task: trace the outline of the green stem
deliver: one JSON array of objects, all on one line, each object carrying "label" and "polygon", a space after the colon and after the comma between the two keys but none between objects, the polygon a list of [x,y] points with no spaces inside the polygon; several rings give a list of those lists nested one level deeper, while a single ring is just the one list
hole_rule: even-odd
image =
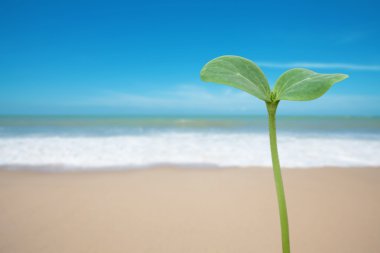
[{"label": "green stem", "polygon": [[281,172],[277,146],[276,127],[276,111],[279,101],[275,102],[266,102],[267,106],[269,122],[269,128],[270,144],[275,183],[276,187],[280,218],[281,225],[282,245],[283,253],[290,253],[290,249],[289,232],[287,212],[285,196]]}]

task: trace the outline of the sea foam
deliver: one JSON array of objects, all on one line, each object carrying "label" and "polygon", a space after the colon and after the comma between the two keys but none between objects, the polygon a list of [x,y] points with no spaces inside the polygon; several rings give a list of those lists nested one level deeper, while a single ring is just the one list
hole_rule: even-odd
[{"label": "sea foam", "polygon": [[[271,166],[269,143],[268,137],[266,133],[238,132],[165,132],[136,135],[130,134],[110,136],[18,136],[0,138],[0,165],[5,165],[16,168],[18,166],[43,166],[52,170],[89,169],[100,169],[109,167],[132,168],[144,167],[158,164],[191,165],[202,165],[206,164],[220,166]],[[283,133],[278,135],[278,142],[280,157],[283,167],[302,168],[329,166],[349,167],[354,166],[380,166],[380,139],[377,135],[365,137],[358,137],[347,135],[316,135]]]}]

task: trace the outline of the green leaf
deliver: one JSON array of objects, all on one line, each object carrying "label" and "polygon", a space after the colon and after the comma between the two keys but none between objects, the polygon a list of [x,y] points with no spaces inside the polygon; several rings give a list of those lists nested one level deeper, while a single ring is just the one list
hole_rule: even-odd
[{"label": "green leaf", "polygon": [[221,56],[210,61],[203,67],[200,74],[203,81],[228,85],[244,91],[265,101],[271,101],[270,96],[270,88],[267,80],[262,70],[253,62],[240,56]]},{"label": "green leaf", "polygon": [[348,78],[348,75],[340,74],[320,74],[310,70],[299,68],[289,70],[282,74],[276,82],[273,92],[273,101],[281,100],[302,101],[306,101],[315,99],[320,97],[334,84]]}]

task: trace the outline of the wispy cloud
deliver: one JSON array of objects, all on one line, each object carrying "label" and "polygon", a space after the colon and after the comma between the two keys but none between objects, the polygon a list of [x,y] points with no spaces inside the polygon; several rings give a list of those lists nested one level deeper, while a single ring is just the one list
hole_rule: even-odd
[{"label": "wispy cloud", "polygon": [[154,90],[153,92],[141,94],[128,92],[112,91],[104,91],[100,94],[77,101],[76,105],[89,106],[103,106],[117,108],[124,108],[132,110],[147,111],[179,112],[182,111],[193,112],[193,111],[206,113],[221,112],[238,112],[242,113],[251,111],[261,107],[256,105],[260,103],[257,99],[253,99],[249,94],[225,87],[215,90],[210,90],[198,85],[180,85],[169,89]]},{"label": "wispy cloud", "polygon": [[[169,113],[180,114],[184,113],[197,114],[265,114],[266,112],[263,102],[246,93],[226,87],[222,86],[217,89],[210,89],[195,83],[194,85],[181,85],[169,88],[169,87],[159,90],[153,90],[152,92],[136,93],[125,91],[103,91],[97,94],[75,101],[71,101],[69,105],[81,108],[102,108],[108,112],[138,113],[137,114],[145,113],[149,114],[153,113]],[[305,103],[299,102],[283,101],[279,111],[281,115],[290,114],[300,115],[311,114],[374,115],[378,115],[379,107],[379,97],[376,95],[339,95],[329,94],[320,99]]]},{"label": "wispy cloud", "polygon": [[380,65],[365,65],[357,64],[335,63],[331,63],[309,62],[290,62],[286,63],[274,62],[258,62],[258,65],[263,67],[274,68],[305,68],[326,69],[344,69],[348,70],[365,71],[380,71]]},{"label": "wispy cloud", "polygon": [[304,114],[302,115],[311,114],[334,115],[359,115],[364,116],[375,115],[379,115],[380,107],[379,100],[379,96],[375,95],[357,95],[343,94],[345,95],[337,94],[327,94],[321,98],[314,100],[305,102],[283,101],[279,109],[279,113],[290,114]]}]

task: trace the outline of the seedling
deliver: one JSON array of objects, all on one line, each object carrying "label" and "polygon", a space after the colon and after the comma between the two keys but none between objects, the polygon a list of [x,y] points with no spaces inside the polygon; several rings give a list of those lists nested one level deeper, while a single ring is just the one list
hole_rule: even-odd
[{"label": "seedling", "polygon": [[276,131],[276,110],[278,105],[281,100],[297,101],[306,101],[315,99],[320,97],[334,84],[347,78],[349,76],[342,74],[320,74],[310,70],[301,68],[290,69],[282,74],[276,82],[273,90],[271,90],[267,80],[261,69],[253,62],[247,59],[237,56],[222,56],[212,60],[205,65],[201,71],[201,79],[206,82],[211,82],[231,86],[244,91],[264,101],[266,104],[268,115],[270,144],[272,163],[276,188],[280,217],[283,253],[290,253],[289,229],[285,196],[278,154]]}]

